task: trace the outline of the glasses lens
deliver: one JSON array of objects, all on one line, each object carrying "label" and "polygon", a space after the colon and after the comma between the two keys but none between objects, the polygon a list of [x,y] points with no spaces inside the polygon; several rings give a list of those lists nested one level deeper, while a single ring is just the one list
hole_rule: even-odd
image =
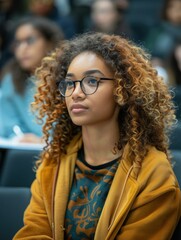
[{"label": "glasses lens", "polygon": [[28,37],[24,39],[20,40],[16,39],[13,44],[14,49],[20,48],[19,47],[23,44],[25,44],[29,46],[29,45],[33,45],[38,40],[38,36],[32,36]]},{"label": "glasses lens", "polygon": [[85,77],[82,82],[82,89],[85,94],[89,95],[94,93],[97,89],[98,85],[98,81],[96,77],[95,77],[87,76],[89,77]]},{"label": "glasses lens", "polygon": [[74,82],[70,80],[64,79],[66,80],[61,80],[59,84],[59,90],[62,96],[68,97],[69,96],[73,93],[74,87]]},{"label": "glasses lens", "polygon": [[29,45],[33,45],[38,39],[38,37],[34,36],[30,36],[32,37],[28,37],[26,40],[26,43]]},{"label": "glasses lens", "polygon": [[15,40],[13,44],[13,49],[15,49],[19,48],[19,47],[21,43],[21,41],[17,40]]}]

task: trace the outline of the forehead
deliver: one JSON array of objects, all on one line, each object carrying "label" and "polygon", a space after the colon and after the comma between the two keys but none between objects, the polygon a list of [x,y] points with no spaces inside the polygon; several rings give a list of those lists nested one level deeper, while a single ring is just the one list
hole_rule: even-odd
[{"label": "forehead", "polygon": [[114,9],[114,3],[110,1],[106,0],[101,0],[103,1],[98,1],[93,4],[93,10],[94,8],[99,9]]},{"label": "forehead", "polygon": [[[169,7],[173,7],[176,8],[179,7],[179,8],[181,7],[181,1],[180,0],[173,0],[168,2],[168,9]],[[169,10],[169,9],[168,10]]]},{"label": "forehead", "polygon": [[79,54],[71,61],[71,62],[68,68],[68,72],[74,73],[75,72],[83,73],[84,72],[89,71],[87,70],[97,69],[106,74],[108,74],[112,73],[112,71],[110,67],[108,66],[103,58],[95,53],[91,52],[84,52]]},{"label": "forehead", "polygon": [[31,24],[25,24],[23,25],[18,27],[16,31],[15,36],[16,38],[21,37],[31,36],[39,33],[38,32]]}]

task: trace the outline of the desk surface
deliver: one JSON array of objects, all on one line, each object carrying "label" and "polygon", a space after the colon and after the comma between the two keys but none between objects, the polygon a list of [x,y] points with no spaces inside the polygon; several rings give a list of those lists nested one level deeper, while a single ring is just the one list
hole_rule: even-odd
[{"label": "desk surface", "polygon": [[14,141],[8,140],[1,138],[0,139],[0,149],[13,149],[28,150],[42,150],[44,146],[43,144],[39,144],[27,143],[19,143]]}]

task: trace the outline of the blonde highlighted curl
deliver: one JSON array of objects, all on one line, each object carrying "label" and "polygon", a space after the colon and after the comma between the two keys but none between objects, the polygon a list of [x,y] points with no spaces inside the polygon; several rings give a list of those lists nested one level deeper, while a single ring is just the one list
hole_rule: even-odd
[{"label": "blonde highlighted curl", "polygon": [[56,162],[62,153],[66,153],[66,147],[77,133],[81,131],[81,128],[73,124],[68,114],[65,103],[58,90],[58,83],[65,78],[69,65],[73,58],[79,54],[86,51],[92,52],[102,57],[115,74],[115,100],[120,106],[119,120],[120,132],[120,140],[117,147],[122,150],[127,143],[130,145],[130,155],[137,166],[140,167],[143,159],[147,152],[147,146],[154,146],[159,150],[165,152],[169,160],[168,146],[169,142],[168,139],[170,131],[175,121],[175,112],[171,94],[160,76],[158,76],[156,70],[151,66],[150,57],[144,50],[131,42],[119,36],[103,34],[104,33],[88,33],[79,36],[72,40],[63,42],[52,54],[44,58],[41,67],[36,71],[38,92],[35,96],[35,101],[32,105],[33,109],[37,114],[38,121],[44,119],[43,132],[47,144],[41,158]]}]

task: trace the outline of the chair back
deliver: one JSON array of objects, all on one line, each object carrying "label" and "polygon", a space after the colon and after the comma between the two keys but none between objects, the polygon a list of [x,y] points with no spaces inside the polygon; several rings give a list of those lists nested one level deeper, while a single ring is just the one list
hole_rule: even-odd
[{"label": "chair back", "polygon": [[38,150],[29,150],[15,149],[11,149],[9,150],[8,150],[6,155],[4,161],[1,172],[0,186],[17,187],[30,187],[31,184],[35,178],[35,172],[33,169],[35,165],[35,162],[38,158],[40,151]]},{"label": "chair back", "polygon": [[176,126],[173,130],[170,137],[170,149],[177,150],[181,150],[181,143],[180,139],[181,133],[181,120],[179,120]]},{"label": "chair back", "polygon": [[173,160],[173,169],[179,183],[179,184],[181,188],[181,149],[180,151],[178,150],[172,150],[171,153],[173,158],[172,162]]},{"label": "chair back", "polygon": [[171,239],[172,240],[180,240],[181,238],[181,219],[180,217],[179,223],[178,223],[173,235]]},{"label": "chair back", "polygon": [[181,120],[181,87],[179,86],[177,86],[174,90],[175,95],[173,99],[175,103],[176,107],[176,115],[178,120]]},{"label": "chair back", "polygon": [[12,239],[15,234],[23,225],[23,218],[24,212],[30,200],[31,195],[30,193],[30,189],[28,188],[20,188],[0,187],[0,235],[0,239],[5,240],[12,240]]}]

